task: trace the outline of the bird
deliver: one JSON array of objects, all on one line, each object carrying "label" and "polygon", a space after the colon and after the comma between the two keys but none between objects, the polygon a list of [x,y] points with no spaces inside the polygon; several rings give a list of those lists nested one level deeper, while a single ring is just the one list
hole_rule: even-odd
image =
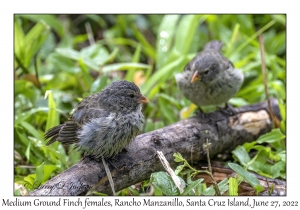
[{"label": "bird", "polygon": [[175,74],[175,78],[179,89],[185,97],[198,106],[201,112],[203,112],[200,107],[203,106],[220,105],[226,103],[225,108],[233,108],[228,103],[229,99],[235,96],[242,84],[244,79],[243,73],[239,70],[235,70],[233,63],[221,54],[223,43],[217,40],[214,40],[207,43],[202,51],[197,54],[185,67],[182,73]]},{"label": "bird", "polygon": [[60,142],[65,145],[76,144],[76,148],[83,151],[84,156],[88,156],[96,159],[107,158],[113,158],[126,147],[130,144],[130,143],[142,129],[144,121],[144,117],[142,111],[142,104],[148,103],[149,101],[140,91],[139,87],[132,83],[125,80],[119,80],[112,83],[102,90],[101,92],[95,93],[83,99],[75,108],[73,112],[66,122],[50,129],[45,134],[45,139],[50,139],[46,144],[47,146],[56,141]]}]

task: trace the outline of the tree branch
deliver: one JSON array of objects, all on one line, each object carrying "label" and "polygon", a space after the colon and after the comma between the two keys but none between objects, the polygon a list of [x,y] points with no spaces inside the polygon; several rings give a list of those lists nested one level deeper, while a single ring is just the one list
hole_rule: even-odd
[{"label": "tree branch", "polygon": [[[208,139],[210,144],[209,151],[210,156],[214,156],[227,150],[231,151],[238,145],[256,140],[259,136],[272,130],[272,120],[268,111],[268,106],[266,102],[261,103],[243,107],[236,109],[238,115],[230,116],[222,110],[206,114],[206,117],[196,116],[178,122],[163,128],[137,136],[127,149],[127,152],[123,151],[114,159],[108,159],[109,165],[114,182],[116,191],[120,190],[149,178],[151,173],[164,170],[155,154],[157,150],[161,150],[173,169],[178,165],[174,161],[173,154],[179,151],[188,162],[195,162],[207,158],[205,149],[206,139]],[[81,161],[50,180],[29,195],[84,195],[89,191],[95,190],[103,193],[112,194],[102,162],[85,157]],[[271,105],[275,116],[280,119],[280,114],[278,104],[276,99],[271,99]]]}]

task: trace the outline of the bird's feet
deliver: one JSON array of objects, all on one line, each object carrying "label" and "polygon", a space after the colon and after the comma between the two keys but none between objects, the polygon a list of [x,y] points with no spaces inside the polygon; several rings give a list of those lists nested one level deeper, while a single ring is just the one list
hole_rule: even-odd
[{"label": "bird's feet", "polygon": [[234,120],[237,120],[238,118],[238,113],[235,108],[228,103],[224,103],[226,104],[224,108],[217,107],[221,110],[220,111],[227,115],[232,116]]},{"label": "bird's feet", "polygon": [[224,113],[230,115],[230,116],[237,115],[238,113],[235,108],[228,103],[226,101],[225,106],[224,108],[223,108],[219,106],[217,106],[218,109]]},{"label": "bird's feet", "polygon": [[204,111],[199,107],[197,107],[199,108],[195,110],[194,115],[198,116],[203,119],[207,118],[206,117],[206,115]]}]

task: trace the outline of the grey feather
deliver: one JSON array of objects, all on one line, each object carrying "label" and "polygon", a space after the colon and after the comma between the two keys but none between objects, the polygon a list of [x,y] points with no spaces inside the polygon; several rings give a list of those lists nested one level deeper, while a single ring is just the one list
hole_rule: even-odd
[{"label": "grey feather", "polygon": [[[241,71],[235,69],[231,61],[226,58],[219,52],[222,47],[222,43],[219,41],[213,41],[206,44],[205,49],[197,54],[185,67],[183,72],[175,75],[178,87],[186,98],[188,99],[198,106],[219,105],[226,102],[231,98],[234,97],[239,90],[243,82],[244,77]],[[191,79],[197,70],[199,77],[201,80],[191,83]]]},{"label": "grey feather", "polygon": [[116,155],[131,142],[142,128],[144,121],[144,117],[141,111],[142,106],[139,101],[142,96],[138,87],[134,84],[127,81],[122,80],[114,82],[105,88],[100,92],[92,95],[84,99],[77,105],[68,121],[63,124],[48,130],[45,135],[46,139],[51,138],[47,145],[52,143],[58,141],[66,145],[76,143],[76,147],[83,151],[85,155],[89,155],[96,158],[109,158]]}]

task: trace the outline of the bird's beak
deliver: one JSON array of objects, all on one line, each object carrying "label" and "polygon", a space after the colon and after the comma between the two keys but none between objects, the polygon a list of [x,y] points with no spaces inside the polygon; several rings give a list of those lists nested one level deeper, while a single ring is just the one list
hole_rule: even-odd
[{"label": "bird's beak", "polygon": [[192,83],[196,81],[201,80],[201,76],[199,75],[198,70],[196,71],[195,72],[192,77],[191,82]]},{"label": "bird's beak", "polygon": [[142,94],[140,98],[139,98],[137,103],[145,103],[143,104],[149,103],[149,100],[144,96]]}]

